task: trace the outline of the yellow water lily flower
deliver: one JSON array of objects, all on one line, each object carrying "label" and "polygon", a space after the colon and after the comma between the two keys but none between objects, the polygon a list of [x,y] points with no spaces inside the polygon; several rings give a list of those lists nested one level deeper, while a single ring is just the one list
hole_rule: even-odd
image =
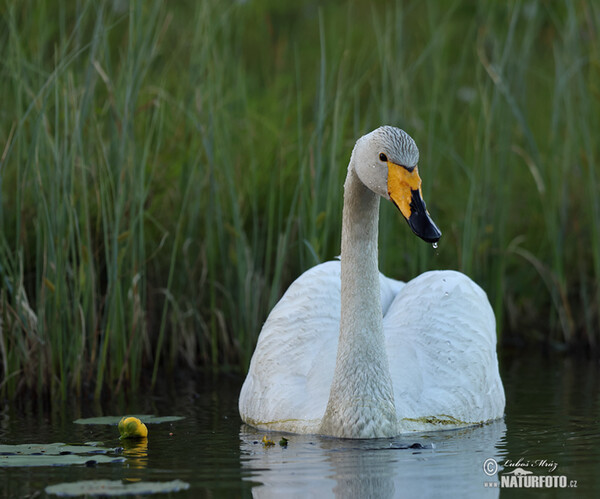
[{"label": "yellow water lily flower", "polygon": [[118,427],[120,435],[120,439],[131,438],[145,438],[148,434],[148,430],[145,424],[141,422],[138,418],[132,417],[123,417],[118,424]]}]

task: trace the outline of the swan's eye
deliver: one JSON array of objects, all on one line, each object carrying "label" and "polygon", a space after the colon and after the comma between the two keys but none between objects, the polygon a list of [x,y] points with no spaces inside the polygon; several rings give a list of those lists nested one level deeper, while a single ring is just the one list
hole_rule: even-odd
[{"label": "swan's eye", "polygon": [[382,162],[387,162],[387,157],[384,153],[380,153],[379,158]]}]

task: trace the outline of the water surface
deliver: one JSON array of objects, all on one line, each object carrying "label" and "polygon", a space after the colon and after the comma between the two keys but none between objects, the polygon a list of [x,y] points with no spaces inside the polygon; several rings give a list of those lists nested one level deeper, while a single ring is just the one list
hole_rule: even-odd
[{"label": "water surface", "polygon": [[[3,405],[0,411],[0,444],[102,441],[108,447],[123,447],[124,463],[87,466],[0,468],[0,495],[7,497],[46,496],[45,487],[52,484],[82,480],[167,481],[178,479],[190,483],[190,490],[172,495],[180,497],[434,497],[440,496],[477,497],[519,496],[544,497],[563,496],[566,491],[558,488],[530,489],[499,489],[498,485],[502,475],[514,474],[517,468],[534,476],[566,476],[568,487],[577,484],[576,495],[600,493],[600,369],[596,361],[578,357],[547,356],[505,352],[501,357],[501,371],[507,397],[505,420],[481,427],[368,441],[350,441],[312,436],[285,435],[289,441],[285,448],[278,444],[282,434],[268,434],[276,445],[266,447],[261,441],[265,433],[242,424],[237,413],[237,399],[242,379],[236,376],[205,376],[161,389],[162,396],[137,396],[102,404],[86,401],[56,403],[49,407],[32,399]],[[72,423],[77,418],[128,413],[185,416],[183,421],[149,426],[148,445],[136,443],[122,445],[115,426],[83,426]],[[498,473],[487,476],[483,464],[491,459],[498,463]]]}]

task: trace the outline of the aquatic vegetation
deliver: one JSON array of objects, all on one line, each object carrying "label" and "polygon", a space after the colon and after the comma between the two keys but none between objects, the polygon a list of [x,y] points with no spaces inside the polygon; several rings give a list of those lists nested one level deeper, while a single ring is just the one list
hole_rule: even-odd
[{"label": "aquatic vegetation", "polygon": [[[77,424],[88,425],[117,425],[122,421],[123,417],[121,416],[99,416],[101,417],[81,418],[72,421]],[[127,416],[140,420],[145,424],[155,424],[176,422],[185,418],[181,416],[165,416],[143,415],[131,415]]]},{"label": "aquatic vegetation", "polygon": [[121,463],[126,460],[123,456],[111,456],[107,454],[120,454],[119,450],[115,448],[107,448],[91,444],[75,445],[69,445],[62,443],[52,443],[50,444],[20,444],[14,445],[0,444],[0,467],[24,467],[80,465],[93,466],[97,464],[110,463]]},{"label": "aquatic vegetation", "polygon": [[[52,480],[40,480],[41,488],[49,483],[45,493],[63,496],[94,496],[133,495],[175,492],[188,489],[191,485],[178,479],[167,482],[143,481],[135,473],[144,471],[148,466],[149,452],[146,426],[138,419],[133,417],[123,417],[120,422],[121,443],[119,447],[110,447],[100,442],[87,442],[83,444],[48,443],[33,443],[12,445],[0,443],[0,468],[25,468],[36,467],[77,466],[84,468],[77,471],[64,472],[44,470],[40,476],[53,476]],[[63,480],[68,474],[69,478],[99,476],[104,464],[112,464],[110,471],[111,475],[122,476],[124,482],[104,480],[78,481],[51,484],[57,479]],[[152,416],[143,416],[156,423],[177,421],[185,418],[172,416],[163,418]],[[91,418],[94,424],[116,424],[117,418]],[[62,429],[64,434],[81,433],[81,428],[70,428]],[[170,437],[164,431],[162,435],[165,440]],[[86,419],[81,419],[78,424],[86,424]],[[96,468],[86,471],[85,467]],[[157,435],[156,444],[160,440]]]},{"label": "aquatic vegetation", "polygon": [[265,435],[264,435],[261,441],[264,447],[270,447],[275,445],[274,441],[270,439]]},{"label": "aquatic vegetation", "polygon": [[133,438],[146,438],[148,435],[148,427],[137,418],[133,417],[123,417],[118,424],[118,428],[120,435],[120,439]]},{"label": "aquatic vegetation", "polygon": [[175,480],[166,482],[144,481],[132,483],[124,483],[119,480],[83,480],[85,481],[69,482],[47,486],[44,491],[48,494],[64,497],[97,496],[107,496],[140,495],[177,492],[189,489],[189,484],[180,480]]},{"label": "aquatic vegetation", "polygon": [[600,7],[594,2],[455,2],[449,7],[433,2],[351,2],[279,6],[272,2],[194,2],[131,1],[123,11],[120,2],[54,2],[25,0],[9,4],[0,14],[0,47],[3,53],[0,122],[0,392],[11,397],[25,389],[65,397],[71,392],[119,390],[144,383],[143,369],[152,369],[152,383],[181,364],[247,368],[261,324],[290,281],[309,267],[339,255],[342,180],[350,146],[362,133],[384,123],[404,127],[421,145],[421,162],[435,181],[425,186],[424,196],[437,201],[429,207],[444,235],[435,252],[389,230],[397,221],[391,209],[383,209],[380,226],[380,270],[402,280],[433,268],[459,269],[485,288],[495,309],[501,335],[565,346],[598,344],[600,327],[600,176],[598,172],[600,109],[598,93]]}]

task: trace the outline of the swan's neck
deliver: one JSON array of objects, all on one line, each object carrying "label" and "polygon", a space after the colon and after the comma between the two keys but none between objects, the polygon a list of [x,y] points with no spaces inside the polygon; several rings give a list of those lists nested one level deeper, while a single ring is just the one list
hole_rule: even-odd
[{"label": "swan's neck", "polygon": [[382,324],[382,315],[377,252],[379,197],[361,183],[351,164],[344,187],[344,197],[341,258],[341,320],[336,365],[327,408],[322,423],[321,430],[324,434],[349,438],[368,438],[392,436],[396,434],[396,414]]}]

